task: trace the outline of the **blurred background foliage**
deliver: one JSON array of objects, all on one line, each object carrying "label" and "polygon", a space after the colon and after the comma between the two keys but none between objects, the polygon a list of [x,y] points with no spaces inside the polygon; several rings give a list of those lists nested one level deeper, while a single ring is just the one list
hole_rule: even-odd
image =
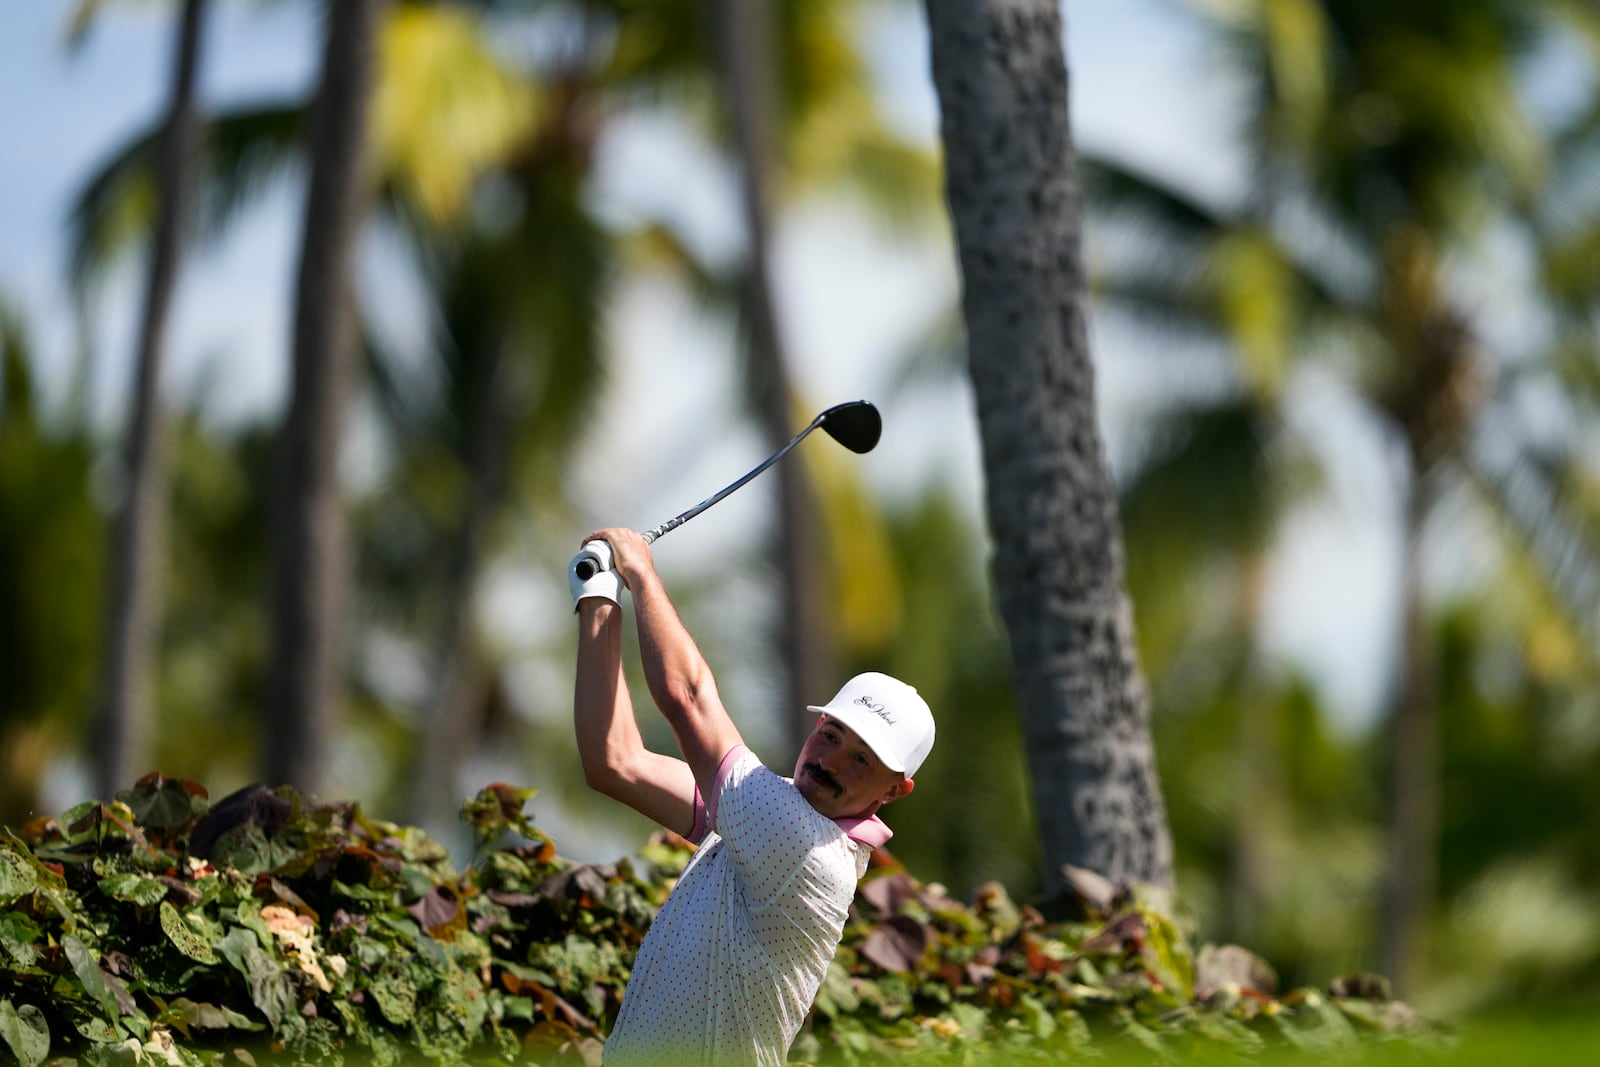
[{"label": "blurred background foliage", "polygon": [[[1208,940],[1243,942],[1276,964],[1289,987],[1387,965],[1386,899],[1403,869],[1421,880],[1407,995],[1437,1012],[1591,1003],[1600,986],[1600,297],[1600,6],[1585,0],[1208,0],[1164,12],[1202,27],[1239,84],[1248,194],[1224,204],[1173,176],[1090,155],[1083,162],[1096,323],[1130,337],[1158,390],[1136,419],[1106,429],[1115,449],[1132,593],[1178,863],[1178,890]],[[363,306],[365,371],[356,414],[367,462],[349,482],[356,558],[347,704],[331,778],[382,816],[438,821],[493,775],[539,787],[538,815],[566,852],[599,860],[642,843],[648,828],[583,789],[570,739],[570,629],[558,576],[580,534],[611,519],[572,471],[594,434],[616,344],[606,317],[626,285],[666,286],[732,333],[738,264],[668,217],[618,216],[593,196],[594,164],[610,125],[637,114],[670,115],[713,160],[730,154],[704,3],[396,2],[386,16],[374,117],[382,178],[373,239],[404,252],[422,335],[397,346],[369,289]],[[913,679],[940,714],[940,741],[914,795],[891,811],[897,857],[961,895],[994,878],[1025,899],[1040,885],[1032,814],[976,502],[953,483],[879,494],[850,461],[818,449],[804,458],[818,498],[837,674],[874,666]],[[0,823],[18,824],[83,787],[101,628],[117,427],[94,414],[80,383],[119,352],[94,352],[88,332],[71,366],[40,366],[27,306],[0,311]],[[225,792],[255,777],[266,648],[271,425],[209,418],[221,379],[170,399],[167,591],[153,676],[157,767]],[[1321,684],[1262,653],[1273,555],[1290,528],[1342,493],[1320,410],[1347,409],[1389,473],[1355,494],[1388,498],[1406,561],[1396,574],[1391,695],[1376,721],[1355,725],[1333,714]],[[888,241],[943,234],[932,148],[900,141],[882,120],[854,30],[867,0],[789,0],[774,6],[781,51],[777,213],[844,196],[866,207]],[[757,607],[775,586],[763,532],[669,579],[691,628],[743,693],[772,692],[773,621]],[[302,173],[303,98],[210,112],[196,240],[219,243],[254,198]],[[84,306],[153,227],[153,126],[84,175],[68,235]],[[948,309],[929,308],[926,341],[883,357],[889,415],[931,390],[965,389]],[[694,448],[728,431],[702,423],[683,430]],[[509,597],[533,625],[499,627]],[[116,5],[83,4],[86,33]],[[690,455],[668,442],[646,471]],[[795,396],[797,412],[842,399]]]}]

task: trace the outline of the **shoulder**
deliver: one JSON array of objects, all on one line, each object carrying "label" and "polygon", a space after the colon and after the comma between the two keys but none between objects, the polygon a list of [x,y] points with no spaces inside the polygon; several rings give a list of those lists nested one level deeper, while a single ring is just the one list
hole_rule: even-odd
[{"label": "shoulder", "polygon": [[726,754],[717,772],[713,797],[709,805],[713,818],[728,816],[742,821],[753,820],[759,823],[796,822],[833,825],[812,807],[790,780],[767,768],[754,753],[744,746],[737,746]]}]

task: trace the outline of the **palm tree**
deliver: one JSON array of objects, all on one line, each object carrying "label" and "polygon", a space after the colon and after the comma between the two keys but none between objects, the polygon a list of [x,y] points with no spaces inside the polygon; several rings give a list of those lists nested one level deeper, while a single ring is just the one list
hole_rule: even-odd
[{"label": "palm tree", "polygon": [[[779,163],[774,125],[783,112],[775,97],[785,83],[774,38],[775,27],[770,0],[718,0],[709,7],[717,31],[718,56],[737,155],[746,246],[741,284],[747,381],[767,444],[775,450],[793,435],[795,399],[778,306],[771,241],[774,176]],[[831,677],[826,627],[821,619],[821,564],[816,507],[802,456],[777,470],[776,556],[782,585],[781,636],[779,643],[785,662],[782,719],[791,752],[798,752],[810,725],[802,708],[816,701]]]},{"label": "palm tree", "polygon": [[[1434,893],[1438,713],[1431,634],[1418,572],[1429,547],[1428,524],[1443,503],[1474,495],[1492,430],[1483,332],[1451,277],[1472,258],[1486,219],[1513,227],[1542,181],[1548,151],[1519,94],[1513,71],[1555,16],[1583,14],[1562,6],[1497,3],[1368,5],[1333,0],[1320,4],[1242,6],[1218,29],[1252,80],[1247,149],[1260,185],[1244,204],[1216,207],[1123,168],[1103,166],[1097,173],[1101,193],[1163,236],[1164,264],[1110,272],[1099,287],[1111,300],[1222,336],[1238,362],[1232,378],[1257,399],[1276,403],[1260,382],[1282,383],[1298,372],[1291,355],[1338,372],[1392,441],[1402,466],[1404,568],[1400,586],[1402,641],[1389,711],[1390,879],[1383,965],[1401,988],[1414,988],[1425,952],[1422,938]],[[1492,493],[1479,492],[1477,502],[1496,508]]]},{"label": "palm tree", "polygon": [[[617,254],[647,247],[705,304],[727,314],[737,292],[746,334],[744,373],[752,409],[768,435],[784,441],[793,433],[794,393],[777,321],[768,241],[781,177],[809,187],[853,176],[858,186],[909,214],[920,157],[886,135],[860,97],[840,88],[856,86],[850,50],[842,27],[849,4],[814,2],[726,12],[727,20],[705,20],[702,0],[685,0],[660,12],[672,31],[624,6],[591,5],[574,23],[557,58],[527,75],[541,91],[541,117],[503,168],[527,214],[498,253],[499,284],[475,283],[474,293],[498,293],[518,311],[499,340],[519,371],[472,370],[467,377],[482,384],[501,372],[511,381],[495,393],[502,417],[467,417],[483,455],[508,455],[513,441],[492,442],[487,427],[501,425],[512,435],[521,483],[563,466],[561,453],[575,440],[603,359],[595,332]],[[616,107],[653,94],[699,117],[711,86],[736,82],[731,116],[712,108],[707,123],[732,125],[749,243],[743,264],[728,273],[707,264],[681,235],[661,224],[626,233],[602,226],[583,204],[582,185],[589,177],[594,149]],[[456,562],[449,608],[438,674],[440,696],[430,713],[423,770],[414,777],[413,808],[442,819],[459,763],[476,738],[492,676],[470,646],[474,629],[460,623],[473,606],[471,591],[491,545],[462,527],[447,555]],[[827,679],[819,662],[829,629],[820,602],[830,559],[804,466],[786,463],[780,476],[777,552],[786,605],[779,647],[788,665],[789,707],[801,707]],[[462,467],[471,501],[493,502],[469,528],[483,531],[504,507],[503,462],[467,462]],[[468,336],[482,349],[485,327],[504,317],[481,306],[465,318],[446,309],[445,323],[479,323],[464,334],[449,324],[451,360],[468,354]],[[831,131],[831,157],[808,165],[779,168],[778,159],[810,158],[802,146],[815,122]],[[864,156],[877,160],[877,181],[865,180]],[[529,379],[549,385],[542,400],[527,391]],[[768,36],[775,18],[787,28],[777,39]]]},{"label": "palm tree", "polygon": [[[381,217],[408,236],[421,264],[470,258],[448,252],[473,238],[453,237],[466,216],[475,179],[492,163],[499,167],[531,141],[537,88],[525,85],[494,56],[480,19],[456,5],[408,5],[395,9],[382,21],[381,58],[373,107]],[[203,159],[201,236],[215,240],[256,195],[309,153],[307,103],[295,100],[234,108],[216,115]],[[150,222],[143,212],[141,190],[148,181],[159,136],[148,132],[134,136],[85,184],[72,213],[73,274],[83,285],[97,276]],[[388,366],[374,363],[375,380],[391,401],[383,408],[396,418],[394,438],[407,443],[419,428],[409,421],[431,391],[413,382],[403,402],[395,396],[400,384]],[[456,636],[471,630],[458,624],[468,613],[459,609],[448,614],[459,622],[444,624],[441,662],[453,663],[463,651]],[[482,515],[469,509],[448,558],[464,560],[463,544],[479,544]],[[447,705],[459,696],[457,670],[439,670],[438,704]],[[471,588],[475,565],[458,562],[456,588]],[[459,425],[487,429],[470,411],[462,410]],[[509,300],[512,287],[497,283],[488,289]],[[384,354],[369,331],[365,343],[374,354]],[[572,302],[552,299],[547,307],[565,310]],[[550,263],[534,247],[525,258]],[[548,424],[573,427],[574,418]],[[524,309],[532,306],[521,294],[516,298]],[[471,499],[483,499],[481,486]],[[414,572],[407,585],[415,592]]]},{"label": "palm tree", "polygon": [[136,361],[135,388],[123,453],[122,492],[111,547],[111,593],[106,618],[99,716],[94,733],[94,781],[99,796],[109,796],[145,769],[150,753],[151,706],[147,676],[151,661],[152,631],[159,627],[163,602],[161,580],[167,483],[160,383],[167,321],[192,203],[200,122],[194,97],[206,5],[205,0],[185,0],[178,22],[170,103],[162,135],[158,173],[158,217],[152,244]]},{"label": "palm tree", "polygon": [[358,232],[371,194],[368,105],[376,66],[376,42],[384,0],[341,0],[328,5],[321,83],[312,112],[310,175],[300,259],[296,277],[291,396],[278,447],[272,603],[272,646],[265,707],[267,777],[315,792],[323,786],[333,721],[338,709],[343,667],[346,560],[344,501],[339,475],[343,423],[355,360],[351,289]]},{"label": "palm tree", "polygon": [[[699,0],[682,0],[669,29],[627,8],[592,5],[564,12],[573,32],[526,71],[512,71],[489,45],[498,23],[483,23],[463,5],[409,5],[395,9],[384,25],[382,78],[375,107],[383,172],[381,215],[409,235],[422,276],[439,289],[439,379],[451,384],[444,394],[401,378],[397,364],[373,361],[378,390],[394,384],[391,435],[398,470],[440,471],[441,455],[425,458],[430,442],[444,444],[460,518],[430,543],[443,546],[427,557],[410,556],[402,588],[414,603],[400,609],[407,622],[436,631],[432,692],[425,717],[429,772],[408,779],[428,793],[456,778],[451,754],[471,745],[492,660],[472,623],[478,578],[502,542],[497,517],[510,499],[559,489],[549,472],[558,470],[562,435],[575,440],[597,362],[596,319],[578,324],[579,311],[599,308],[600,293],[578,289],[604,279],[612,252],[594,249],[585,233],[614,246],[671,248],[670,264],[719,298],[734,287],[689,253],[689,244],[660,227],[646,229],[646,242],[598,225],[582,192],[596,141],[615,107],[653,97],[702,115],[712,66]],[[793,144],[794,180],[814,184],[850,169],[875,203],[894,205],[903,219],[925,159],[884,135],[862,103],[859,72],[840,64],[854,53],[840,47],[845,3],[785,6],[784,16],[810,28],[781,38],[796,81],[790,118],[780,127]],[[305,126],[299,101],[219,113],[206,160],[205,234],[214,233],[302,149]],[[76,259],[84,270],[116,249],[152,138],[132,140],[85,188],[76,217]],[[418,577],[440,556],[451,561],[436,616],[419,617]],[[466,210],[486,185],[497,208],[482,226]],[[390,580],[389,544],[372,554],[367,577]],[[461,297],[475,276],[475,311]],[[489,297],[510,302],[514,310],[490,309]],[[512,201],[528,214],[502,215]],[[818,58],[795,62],[806,47]],[[564,255],[576,268],[559,270]]]},{"label": "palm tree", "polygon": [[1149,732],[1148,699],[1136,660],[1130,603],[1125,590],[1117,508],[1099,437],[1083,309],[1087,289],[1080,259],[1079,193],[1069,126],[1060,11],[1053,1],[1000,5],[978,0],[928,0],[933,68],[941,109],[948,199],[963,276],[962,301],[983,446],[988,520],[994,544],[992,579],[1007,630],[1040,831],[1046,892],[1062,888],[1064,864],[1085,867],[1113,878],[1171,883],[1171,846]]},{"label": "palm tree", "polygon": [[442,594],[437,678],[409,800],[417,816],[437,826],[454,817],[458,798],[453,794],[463,764],[482,739],[498,667],[474,625],[483,575],[506,540],[500,526],[513,501],[546,501],[555,497],[560,473],[600,393],[602,303],[610,291],[614,241],[584,203],[584,180],[592,147],[583,129],[554,118],[507,171],[525,206],[516,224],[504,233],[469,233],[455,251],[441,257],[438,292],[452,399],[439,413],[452,427],[420,438],[423,447],[401,451],[424,471],[436,441],[447,440],[466,495],[465,506],[447,534],[449,569]]}]

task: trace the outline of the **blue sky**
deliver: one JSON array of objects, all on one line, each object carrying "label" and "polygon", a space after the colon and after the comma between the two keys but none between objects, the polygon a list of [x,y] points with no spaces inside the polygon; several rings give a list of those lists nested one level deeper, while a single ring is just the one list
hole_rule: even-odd
[{"label": "blue sky", "polygon": [[[37,349],[59,368],[72,350],[72,312],[64,294],[62,233],[70,193],[106,153],[157,114],[164,101],[172,27],[167,4],[109,4],[82,49],[68,56],[63,41],[70,0],[27,0],[0,12],[0,139],[9,154],[0,179],[0,295],[23,310]],[[1228,147],[1228,88],[1195,33],[1160,0],[1068,0],[1065,8],[1075,130],[1082,143],[1191,178],[1219,195],[1239,185]],[[818,205],[786,221],[778,236],[786,319],[806,390],[828,401],[873,394],[893,370],[884,357],[922,327],[928,308],[955,298],[954,268],[940,239],[889,247],[848,213]],[[702,353],[723,343],[705,322],[669,295],[644,287],[624,298],[610,331],[620,354],[608,404],[621,414],[596,446],[598,470],[638,466],[631,483],[612,473],[589,504],[598,524],[619,498],[631,504],[616,520],[646,526],[700,498],[760,452],[755,439],[734,435],[669,479],[657,441],[693,423],[694,413],[732,388]],[[169,358],[169,388],[184,393],[204,386],[217,417],[269,416],[281,400],[287,349],[288,288],[297,233],[298,188],[277,191],[221,248],[189,260],[177,299]],[[1393,576],[1381,516],[1347,507],[1306,520],[1284,552],[1271,610],[1276,626],[1271,653],[1309,666],[1326,682],[1332,703],[1361,718],[1378,696],[1389,621],[1383,616],[1383,584]],[[317,51],[310,4],[213,4],[202,90],[206,104],[305,91]],[[910,400],[866,464],[869,477],[886,492],[952,473],[977,511],[977,445],[969,398],[960,390]],[[866,24],[869,49],[892,119],[910,136],[933,143],[937,121],[919,4],[887,3]],[[623,199],[658,195],[662,166],[681,176],[682,206],[711,231],[734,225],[716,170],[683,157],[670,132],[643,124],[609,147],[608,194]],[[101,401],[108,416],[121,396],[132,351],[139,277],[132,266],[110,284],[94,325]],[[1120,414],[1139,404],[1140,379],[1122,370],[1122,338],[1097,335],[1103,420],[1114,443]],[[760,499],[730,499],[722,528],[739,529],[738,508],[758,509]],[[1369,475],[1381,456],[1355,459]],[[654,454],[658,467],[627,461]],[[715,551],[715,533],[705,532],[706,551]]]}]

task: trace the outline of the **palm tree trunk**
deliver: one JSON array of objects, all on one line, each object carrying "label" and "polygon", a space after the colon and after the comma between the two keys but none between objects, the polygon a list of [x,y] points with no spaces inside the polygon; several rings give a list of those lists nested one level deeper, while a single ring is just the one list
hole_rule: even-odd
[{"label": "palm tree trunk", "polygon": [[[770,0],[718,0],[712,5],[723,74],[740,163],[741,201],[748,241],[743,282],[748,378],[768,447],[776,450],[793,435],[792,387],[772,276],[770,191],[775,150],[776,90],[780,83]],[[814,494],[801,456],[793,455],[779,465],[776,557],[781,581],[782,617],[779,640],[784,662],[784,725],[791,756],[797,754],[811,725],[804,706],[819,701],[829,682],[829,651],[821,618],[822,564]]]},{"label": "palm tree trunk", "polygon": [[158,160],[159,207],[139,336],[134,395],[123,457],[123,492],[111,545],[111,586],[103,651],[102,693],[93,744],[94,783],[98,796],[107,797],[145,770],[151,757],[152,715],[149,666],[161,614],[165,507],[167,483],[160,384],[168,320],[194,187],[200,123],[195,95],[206,0],[185,0],[178,23],[170,105]]},{"label": "palm tree trunk", "polygon": [[1433,649],[1422,599],[1420,572],[1422,526],[1432,507],[1432,490],[1421,464],[1413,463],[1413,481],[1407,506],[1404,569],[1399,585],[1404,594],[1400,675],[1388,719],[1390,750],[1389,783],[1390,814],[1388,875],[1381,966],[1398,995],[1414,992],[1423,971],[1427,950],[1427,930],[1435,894],[1438,823],[1439,730]]},{"label": "palm tree trunk", "polygon": [[1119,519],[1098,429],[1084,313],[1086,282],[1081,260],[1080,195],[1069,127],[1061,16],[1057,0],[928,0],[933,72],[941,108],[948,202],[954,225],[963,283],[962,302],[983,448],[988,520],[994,544],[992,577],[1008,637],[1041,839],[1046,893],[1060,889],[1063,863],[1092,869],[1112,878],[1171,883],[1171,846],[1149,729],[1148,695],[1136,661],[1131,610],[1124,583]]},{"label": "palm tree trunk", "polygon": [[1288,822],[1289,799],[1283,778],[1277,732],[1277,709],[1260,674],[1253,639],[1261,630],[1262,606],[1266,587],[1267,553],[1259,548],[1243,560],[1238,632],[1249,645],[1243,650],[1244,662],[1237,691],[1238,712],[1235,724],[1234,754],[1236,783],[1229,865],[1228,899],[1231,937],[1241,945],[1259,945],[1269,911],[1274,874],[1291,831]]},{"label": "palm tree trunk", "polygon": [[346,574],[346,526],[339,480],[341,425],[356,361],[351,293],[357,234],[367,198],[368,107],[376,64],[376,34],[385,0],[336,0],[328,4],[321,84],[312,117],[310,180],[296,283],[291,399],[279,442],[274,533],[274,576],[271,659],[267,683],[265,772],[270,782],[293,784],[314,793],[323,787],[342,669]]}]

